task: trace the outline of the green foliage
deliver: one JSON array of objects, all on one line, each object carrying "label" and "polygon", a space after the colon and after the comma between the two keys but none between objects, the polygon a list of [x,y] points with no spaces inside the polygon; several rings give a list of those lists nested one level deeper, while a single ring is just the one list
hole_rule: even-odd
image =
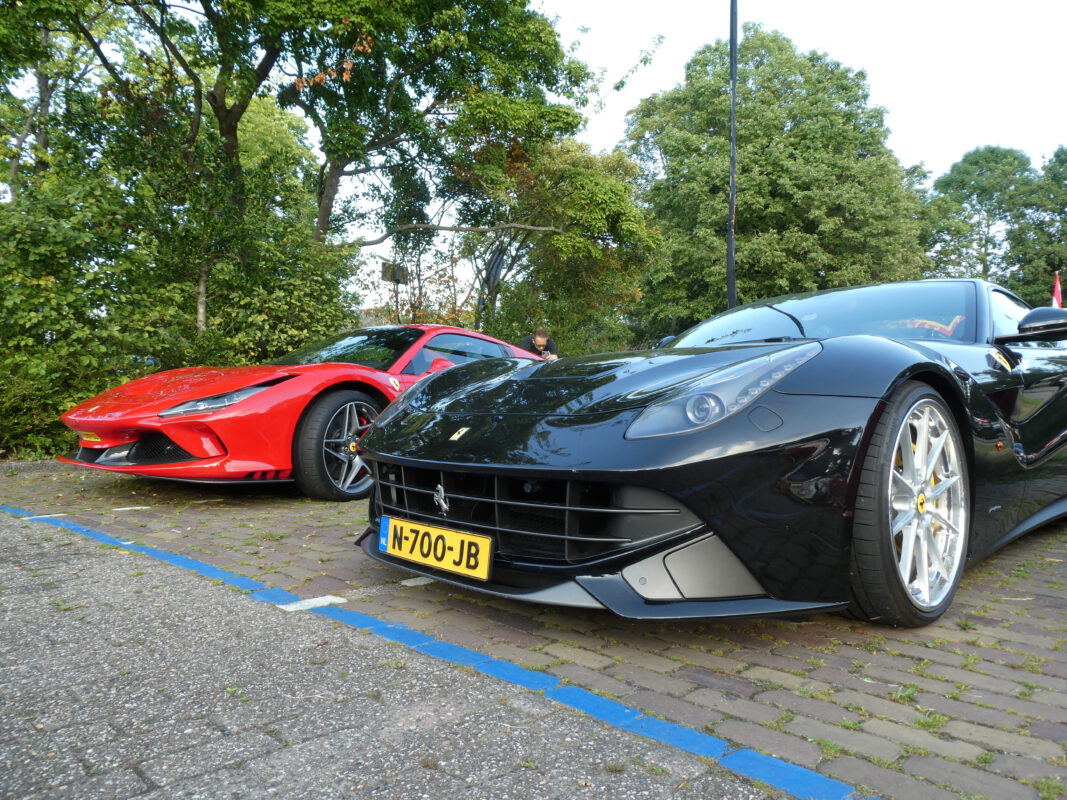
[{"label": "green foliage", "polygon": [[[818,53],[800,54],[786,37],[748,25],[739,48],[737,111],[737,176],[736,253],[737,294],[740,302],[783,293],[918,276],[925,260],[920,248],[919,203],[911,180],[885,145],[887,134],[881,109],[869,106],[865,78]],[[632,149],[646,170],[646,198],[665,237],[669,258],[647,273],[641,319],[648,335],[671,333],[726,307],[726,232],[729,186],[729,45],[722,41],[699,50],[687,67],[684,85],[643,100],[630,119]]]},{"label": "green foliage", "polygon": [[939,241],[940,247],[934,249],[935,266],[939,271],[963,277],[979,277],[989,280],[1005,280],[1008,269],[1008,234],[1024,198],[1031,194],[1036,175],[1027,156],[1020,151],[1000,147],[987,146],[969,152],[946,173],[935,181],[933,202],[942,204],[939,216],[947,222]]},{"label": "green foliage", "polygon": [[1061,282],[1067,281],[1067,147],[1060,146],[1044,166],[1040,177],[1029,184],[1021,194],[1019,206],[1012,213],[1013,225],[1007,230],[1008,252],[1007,260],[1012,270],[1008,279],[1008,285],[1032,305],[1048,305],[1055,271],[1063,271]]},{"label": "green foliage", "polygon": [[621,349],[629,345],[631,334],[624,320],[640,300],[639,277],[660,253],[661,240],[636,198],[637,166],[620,151],[598,156],[591,154],[587,146],[565,139],[560,145],[540,148],[521,168],[513,168],[507,216],[534,226],[555,229],[547,232],[516,231],[506,241],[497,236],[488,245],[491,249],[506,244],[510,259],[496,309],[491,305],[484,321],[486,331],[515,343],[542,325],[551,329],[553,338],[565,354]]}]

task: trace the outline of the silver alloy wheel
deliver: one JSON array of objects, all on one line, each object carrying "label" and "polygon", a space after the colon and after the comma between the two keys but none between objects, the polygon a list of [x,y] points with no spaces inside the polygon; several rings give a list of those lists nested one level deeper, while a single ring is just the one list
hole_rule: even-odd
[{"label": "silver alloy wheel", "polygon": [[371,480],[369,472],[357,451],[357,443],[377,416],[377,409],[365,403],[354,401],[342,405],[334,414],[326,426],[322,445],[325,468],[330,481],[342,492],[355,493],[367,488]]},{"label": "silver alloy wheel", "polygon": [[890,532],[899,577],[910,600],[916,607],[925,611],[937,607],[954,588],[957,576],[963,565],[967,521],[966,492],[960,444],[941,407],[928,399],[922,399],[910,408],[898,431],[892,453],[893,460],[888,489],[889,496]]}]

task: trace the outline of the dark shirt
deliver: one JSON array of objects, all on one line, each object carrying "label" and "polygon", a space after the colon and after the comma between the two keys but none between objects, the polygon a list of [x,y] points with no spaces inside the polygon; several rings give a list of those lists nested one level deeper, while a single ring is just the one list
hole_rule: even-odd
[{"label": "dark shirt", "polygon": [[534,337],[530,334],[518,345],[522,349],[535,354],[543,356],[547,354],[557,355],[556,345],[552,339],[548,337],[546,345],[543,350],[539,350],[534,346],[533,341]]}]

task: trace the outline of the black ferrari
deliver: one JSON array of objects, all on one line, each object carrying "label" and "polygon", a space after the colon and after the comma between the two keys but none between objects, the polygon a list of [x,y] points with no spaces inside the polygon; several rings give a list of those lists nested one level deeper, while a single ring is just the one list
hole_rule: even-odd
[{"label": "black ferrari", "polygon": [[606,609],[630,618],[686,618],[808,613],[837,610],[895,625],[920,626],[938,619],[950,605],[965,566],[1067,511],[1067,309],[1030,307],[997,285],[975,280],[931,280],[797,294],[746,304],[716,316],[649,351],[602,354],[543,363],[504,358],[472,362],[427,377],[389,406],[359,445],[375,480],[370,526],[360,543],[378,561],[482,592],[554,605]]}]

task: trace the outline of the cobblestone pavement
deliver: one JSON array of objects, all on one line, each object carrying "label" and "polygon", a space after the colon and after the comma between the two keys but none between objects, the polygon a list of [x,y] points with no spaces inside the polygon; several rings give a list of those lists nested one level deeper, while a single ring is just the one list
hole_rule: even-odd
[{"label": "cobblestone pavement", "polygon": [[343,607],[406,625],[452,643],[550,674],[648,713],[814,770],[887,800],[1067,798],[1067,528],[1059,524],[1032,534],[969,571],[953,608],[938,624],[915,630],[891,629],[824,614],[801,621],[767,619],[724,622],[633,622],[602,612],[560,609],[468,594],[442,583],[402,584],[411,576],[367,560],[353,543],[367,522],[364,503],[334,504],[311,501],[286,488],[181,485],[57,466],[28,469],[13,464],[0,478],[0,503],[41,514],[64,514],[72,522],[194,558],[309,598],[331,593],[348,599]]}]

